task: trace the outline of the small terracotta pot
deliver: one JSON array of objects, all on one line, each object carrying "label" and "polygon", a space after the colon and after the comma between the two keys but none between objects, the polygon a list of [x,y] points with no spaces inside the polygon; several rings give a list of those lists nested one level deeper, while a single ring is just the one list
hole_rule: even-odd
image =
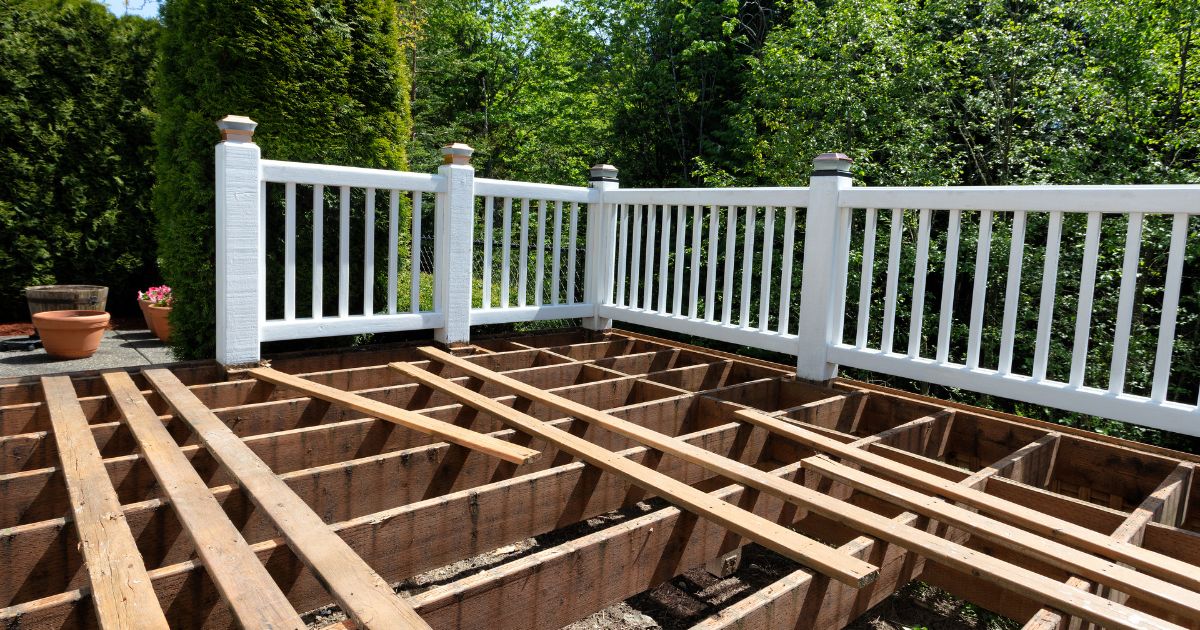
[{"label": "small terracotta pot", "polygon": [[98,350],[105,330],[110,320],[109,313],[102,311],[74,310],[61,310],[59,311],[46,311],[33,314],[33,322],[38,331],[47,354],[60,359],[76,359],[89,357]]},{"label": "small terracotta pot", "polygon": [[162,307],[146,304],[144,313],[151,329],[160,340],[165,343],[169,343],[171,334],[169,315],[172,309],[171,307]]}]

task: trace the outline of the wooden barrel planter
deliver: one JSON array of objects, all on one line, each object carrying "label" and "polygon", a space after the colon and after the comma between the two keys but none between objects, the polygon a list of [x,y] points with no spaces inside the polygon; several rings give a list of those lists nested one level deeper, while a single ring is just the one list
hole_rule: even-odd
[{"label": "wooden barrel planter", "polygon": [[93,285],[47,285],[28,287],[25,290],[28,306],[31,316],[39,312],[69,310],[105,311],[109,287]]}]

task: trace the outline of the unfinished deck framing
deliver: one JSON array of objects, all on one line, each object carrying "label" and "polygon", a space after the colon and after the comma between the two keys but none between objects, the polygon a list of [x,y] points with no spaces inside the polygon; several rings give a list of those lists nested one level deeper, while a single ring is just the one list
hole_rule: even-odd
[{"label": "unfinished deck framing", "polygon": [[[177,628],[296,627],[302,614],[335,603],[364,627],[559,628],[755,541],[807,567],[725,603],[718,613],[696,620],[701,628],[841,627],[916,578],[1035,628],[1061,627],[1073,617],[1109,627],[1196,627],[1200,618],[1200,539],[1194,457],[842,379],[821,385],[796,380],[783,366],[629,333],[570,331],[484,340],[450,354],[409,346],[352,353],[278,357],[268,369],[223,375],[212,365],[196,364],[132,374],[78,375],[0,384],[0,628],[117,628],[128,615],[108,595],[124,575],[134,576],[130,596],[157,599],[155,613]],[[391,587],[413,576],[652,498],[644,513],[429,588],[394,594]],[[126,548],[104,555],[90,545],[98,535]]]}]

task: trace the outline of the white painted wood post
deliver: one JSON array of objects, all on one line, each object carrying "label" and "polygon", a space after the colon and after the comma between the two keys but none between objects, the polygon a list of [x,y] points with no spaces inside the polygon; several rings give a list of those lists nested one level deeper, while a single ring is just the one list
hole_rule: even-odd
[{"label": "white painted wood post", "polygon": [[[589,168],[589,187],[596,191],[599,198],[588,205],[588,212],[584,301],[594,307],[603,304],[611,304],[613,299],[616,219],[615,206],[604,202],[604,192],[619,188],[618,168],[607,164],[599,164]],[[611,328],[611,319],[592,315],[582,319],[582,327],[593,330],[605,330]]]},{"label": "white painted wood post", "polygon": [[441,148],[445,163],[439,169],[439,175],[445,178],[447,188],[445,193],[440,193],[435,213],[434,292],[434,310],[445,316],[444,327],[434,330],[436,340],[444,344],[467,343],[470,337],[470,314],[473,286],[472,282],[474,198],[474,168],[469,164],[474,150],[466,144],[456,143]]},{"label": "white painted wood post", "polygon": [[230,115],[216,122],[223,138],[215,150],[216,295],[216,360],[226,366],[258,363],[260,356],[260,327],[264,315],[261,298],[265,290],[265,253],[261,247],[263,234],[260,159],[260,148],[252,141],[256,123],[247,117]]},{"label": "white painted wood post", "polygon": [[797,354],[797,375],[801,378],[822,381],[836,376],[838,366],[827,361],[827,351],[835,325],[834,317],[842,310],[834,302],[835,288],[846,272],[844,263],[846,252],[838,252],[840,216],[839,192],[852,186],[850,167],[852,160],[841,153],[825,153],[814,158],[814,168],[810,181],[809,205],[806,211],[801,296],[798,327]]}]

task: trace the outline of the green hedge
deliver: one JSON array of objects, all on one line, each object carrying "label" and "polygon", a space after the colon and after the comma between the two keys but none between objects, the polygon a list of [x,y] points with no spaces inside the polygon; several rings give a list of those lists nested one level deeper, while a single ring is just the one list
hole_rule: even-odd
[{"label": "green hedge", "polygon": [[151,204],[153,150],[150,76],[161,28],[156,21],[133,17],[116,18],[99,2],[80,0],[66,1],[0,0],[0,183],[0,321],[29,319],[21,289],[31,284],[92,283],[110,286],[109,310],[136,311],[134,290],[155,281]]},{"label": "green hedge", "polygon": [[[174,350],[180,358],[212,357],[214,349],[215,312],[214,223],[214,147],[220,138],[214,122],[227,114],[247,115],[259,123],[255,136],[264,158],[384,168],[404,168],[410,127],[407,68],[402,49],[402,30],[395,3],[384,0],[281,0],[210,2],[199,0],[166,0],[160,13],[165,26],[156,90],[160,121],[156,134],[158,156],[154,206],[158,219],[161,269],[177,300],[172,316]],[[271,265],[267,278],[281,276]]]}]

